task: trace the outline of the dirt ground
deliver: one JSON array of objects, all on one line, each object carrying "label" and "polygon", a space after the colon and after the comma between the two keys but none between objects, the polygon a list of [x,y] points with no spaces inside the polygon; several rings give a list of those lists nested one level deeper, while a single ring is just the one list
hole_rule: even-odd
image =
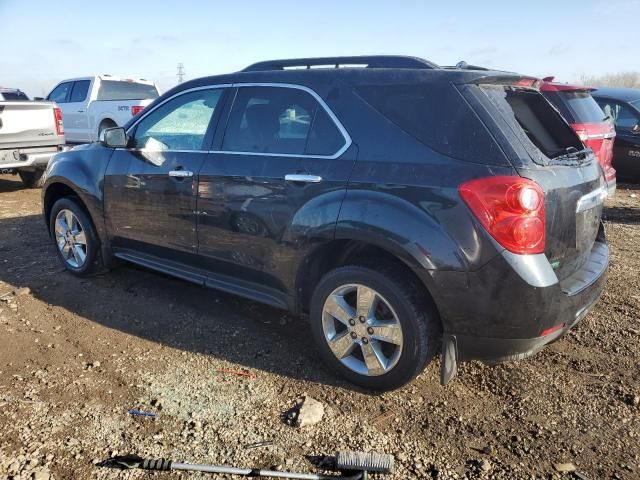
[{"label": "dirt ground", "polygon": [[[519,479],[540,478],[639,479],[640,469],[640,188],[622,185],[606,210],[606,226],[612,252],[608,285],[600,302],[582,323],[562,339],[528,360],[492,367],[476,363],[463,364],[454,382],[443,388],[438,383],[438,362],[434,362],[418,379],[400,391],[373,396],[339,380],[321,364],[305,322],[274,309],[129,266],[93,278],[78,279],[62,271],[40,215],[40,190],[24,190],[14,176],[0,176],[0,479],[70,479],[213,478],[205,475],[119,471],[94,465],[112,455],[130,453],[194,462],[314,471],[321,458],[340,448],[394,453],[397,469],[389,478],[475,479],[480,478]],[[322,423],[301,429],[287,425],[282,416],[300,397],[309,395],[326,406]],[[554,464],[571,462],[578,472],[559,473]],[[156,413],[155,418],[127,414],[132,409]],[[252,449],[250,444],[265,441],[272,444]]]}]

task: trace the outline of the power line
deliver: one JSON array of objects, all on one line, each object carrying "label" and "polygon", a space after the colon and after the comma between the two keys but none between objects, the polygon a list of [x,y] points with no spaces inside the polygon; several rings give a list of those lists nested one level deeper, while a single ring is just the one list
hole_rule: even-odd
[{"label": "power line", "polygon": [[177,71],[178,83],[182,83],[186,74],[185,75],[184,66],[182,62],[181,62],[177,64]]}]

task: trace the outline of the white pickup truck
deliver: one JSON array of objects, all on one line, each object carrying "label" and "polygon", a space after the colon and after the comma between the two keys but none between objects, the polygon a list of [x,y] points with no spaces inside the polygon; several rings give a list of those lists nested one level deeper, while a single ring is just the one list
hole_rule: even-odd
[{"label": "white pickup truck", "polygon": [[160,95],[154,83],[144,79],[126,79],[114,77],[110,75],[97,76],[77,78],[61,81],[50,93],[45,99],[56,103],[61,109],[64,116],[66,137],[67,141],[71,143],[84,143],[97,141],[101,133],[104,129],[123,125]]},{"label": "white pickup truck", "polygon": [[[13,101],[0,101],[0,174],[10,173],[19,175],[24,185],[31,188],[40,186],[45,169],[53,155],[64,149],[65,141],[61,110],[56,105],[50,102],[34,102],[24,99]],[[6,89],[2,98],[15,98],[15,91],[11,93]]]}]

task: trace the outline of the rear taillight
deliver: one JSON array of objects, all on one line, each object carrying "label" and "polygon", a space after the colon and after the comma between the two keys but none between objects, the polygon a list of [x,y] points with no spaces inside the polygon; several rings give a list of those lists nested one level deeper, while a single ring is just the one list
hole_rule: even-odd
[{"label": "rear taillight", "polygon": [[132,106],[131,108],[131,112],[132,116],[135,116],[141,112],[144,108],[143,106]]},{"label": "rear taillight", "polygon": [[56,130],[57,135],[61,136],[64,135],[63,119],[61,110],[57,107],[54,107],[54,115]]},{"label": "rear taillight", "polygon": [[534,254],[543,253],[545,248],[545,218],[544,193],[538,184],[526,178],[506,176],[498,176],[472,180],[460,185],[458,190],[462,198],[483,226],[499,244],[511,252],[519,254]]}]

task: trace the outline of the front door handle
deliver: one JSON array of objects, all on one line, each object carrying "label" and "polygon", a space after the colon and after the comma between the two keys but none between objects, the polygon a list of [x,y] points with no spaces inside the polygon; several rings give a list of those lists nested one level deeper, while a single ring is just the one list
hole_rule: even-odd
[{"label": "front door handle", "polygon": [[182,170],[171,170],[173,171],[169,171],[168,175],[171,177],[177,177],[181,178],[190,177],[194,176],[192,171]]},{"label": "front door handle", "polygon": [[86,111],[84,110],[80,109],[82,110],[78,110],[77,113],[83,113]]},{"label": "front door handle", "polygon": [[322,177],[320,176],[304,174],[288,174],[285,176],[285,180],[290,182],[311,183],[318,183],[322,181]]}]

